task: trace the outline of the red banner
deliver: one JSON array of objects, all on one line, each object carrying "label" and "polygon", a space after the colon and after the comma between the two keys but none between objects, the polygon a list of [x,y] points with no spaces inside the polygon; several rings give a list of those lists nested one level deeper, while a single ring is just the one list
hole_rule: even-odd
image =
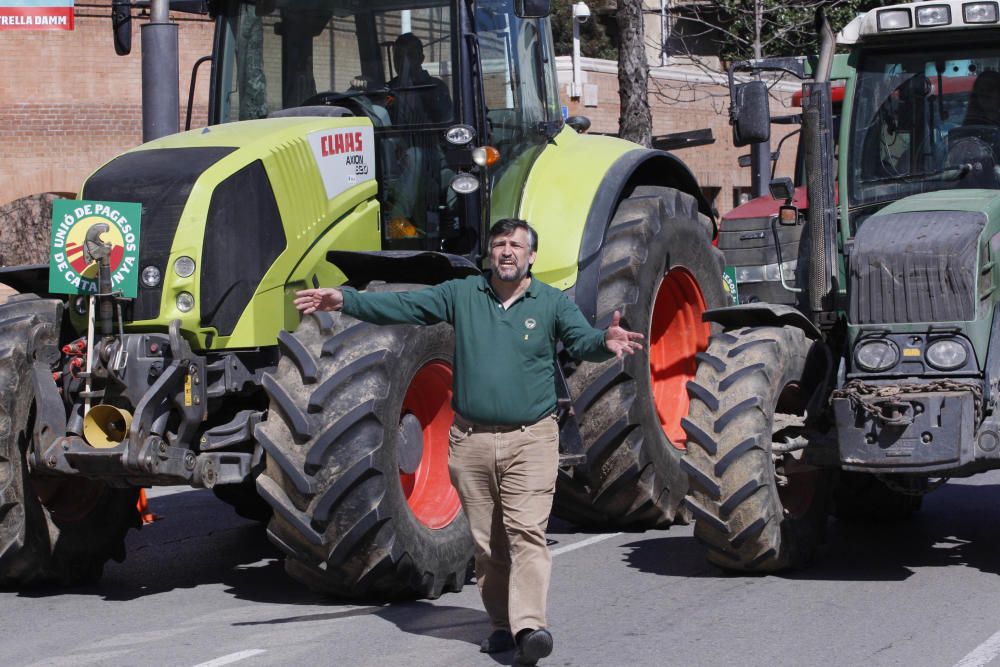
[{"label": "red banner", "polygon": [[23,7],[0,6],[0,31],[5,30],[73,30],[74,22],[73,7]]}]

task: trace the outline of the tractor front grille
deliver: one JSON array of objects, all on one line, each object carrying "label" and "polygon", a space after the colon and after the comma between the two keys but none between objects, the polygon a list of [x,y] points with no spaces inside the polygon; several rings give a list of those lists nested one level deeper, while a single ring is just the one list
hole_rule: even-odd
[{"label": "tractor front grille", "polygon": [[871,217],[858,230],[850,252],[849,317],[852,324],[876,324],[968,321],[976,317],[976,268],[978,240],[987,219],[981,212],[929,211],[888,214]]},{"label": "tractor front grille", "polygon": [[[165,275],[170,252],[180,218],[194,184],[205,170],[236,149],[229,147],[200,147],[141,150],[123,154],[102,167],[89,178],[83,187],[82,199],[92,200],[141,203],[142,207],[140,226],[139,261],[140,270],[151,265],[157,267]],[[131,319],[136,321],[156,319],[159,315],[162,287],[148,288],[140,283],[137,297],[131,309]]]}]

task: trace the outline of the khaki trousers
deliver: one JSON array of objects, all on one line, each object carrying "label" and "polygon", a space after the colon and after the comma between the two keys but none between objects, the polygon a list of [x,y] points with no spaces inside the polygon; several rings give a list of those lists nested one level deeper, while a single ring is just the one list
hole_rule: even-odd
[{"label": "khaki trousers", "polygon": [[495,629],[509,629],[515,634],[524,629],[538,629],[546,626],[546,599],[552,565],[545,533],[551,509],[558,466],[558,427],[554,417],[547,417],[533,425],[510,427],[472,424],[457,415],[449,437],[449,468],[451,477],[469,521],[474,541],[477,582],[485,608]]}]

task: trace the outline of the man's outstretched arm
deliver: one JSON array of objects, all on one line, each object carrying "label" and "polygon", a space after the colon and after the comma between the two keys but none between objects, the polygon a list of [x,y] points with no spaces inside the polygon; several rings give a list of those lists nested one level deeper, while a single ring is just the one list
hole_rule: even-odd
[{"label": "man's outstretched arm", "polygon": [[352,317],[376,324],[432,324],[452,320],[452,280],[435,286],[412,291],[398,292],[368,292],[360,293],[350,288],[317,288],[298,291],[293,303],[304,316],[320,310],[327,311],[341,310]]}]

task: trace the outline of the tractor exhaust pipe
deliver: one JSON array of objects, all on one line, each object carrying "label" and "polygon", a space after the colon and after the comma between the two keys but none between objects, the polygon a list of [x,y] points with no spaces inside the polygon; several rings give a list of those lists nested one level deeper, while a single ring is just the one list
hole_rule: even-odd
[{"label": "tractor exhaust pipe", "polygon": [[822,10],[816,11],[816,27],[821,43],[820,54],[813,82],[803,84],[802,107],[802,138],[805,155],[809,204],[808,217],[808,228],[810,239],[808,277],[809,307],[815,321],[819,324],[823,313],[834,309],[831,298],[837,282],[837,263],[834,257],[836,246],[836,220],[833,163],[833,129],[830,75],[835,47],[835,38]]},{"label": "tractor exhaust pipe", "polygon": [[179,79],[178,24],[169,22],[169,0],[151,0],[149,23],[141,25],[143,143],[165,136],[179,132]]}]

